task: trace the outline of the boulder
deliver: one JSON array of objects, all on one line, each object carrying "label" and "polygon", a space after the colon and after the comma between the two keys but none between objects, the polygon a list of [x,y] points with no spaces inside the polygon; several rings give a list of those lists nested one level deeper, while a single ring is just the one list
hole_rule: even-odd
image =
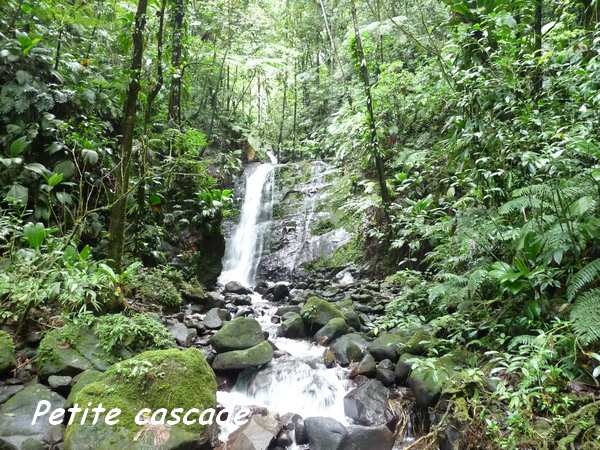
[{"label": "boulder", "polygon": [[252,318],[244,317],[240,317],[228,322],[214,335],[210,339],[210,343],[218,353],[247,349],[253,347],[262,342],[265,338],[259,322]]},{"label": "boulder", "polygon": [[413,361],[419,359],[423,359],[423,357],[412,355],[407,353],[403,353],[398,360],[394,370],[396,379],[397,382],[402,385],[406,385],[408,377],[412,369]]},{"label": "boulder", "polygon": [[225,284],[224,292],[228,293],[239,294],[250,294],[252,291],[249,289],[240,284],[239,282],[235,281],[231,281]]},{"label": "boulder", "polygon": [[277,309],[275,315],[279,316],[283,316],[287,313],[291,312],[300,314],[301,312],[301,307],[297,305],[284,305],[286,306],[282,306]]},{"label": "boulder", "polygon": [[427,330],[423,329],[419,329],[415,331],[415,332],[405,344],[403,350],[405,353],[409,353],[415,355],[425,355],[430,348],[434,345],[435,341],[434,337]]},{"label": "boulder", "polygon": [[311,450],[338,450],[341,443],[347,435],[348,432],[344,426],[332,418],[324,417],[309,417],[304,420],[305,430]]},{"label": "boulder", "polygon": [[348,325],[358,331],[361,327],[361,320],[358,314],[354,308],[354,304],[351,299],[347,298],[337,303],[338,308],[341,310]]},{"label": "boulder", "polygon": [[110,427],[101,420],[93,426],[91,421],[82,424],[76,420],[66,428],[64,450],[111,450],[123,448],[138,450],[159,447],[164,450],[172,450],[185,448],[199,450],[211,440],[211,429],[195,421],[192,425],[179,424],[168,427],[158,426],[136,425],[134,418],[141,409],[148,408],[153,411],[164,408],[169,412],[175,408],[181,408],[185,411],[196,408],[202,411],[216,406],[216,392],[217,386],[214,374],[201,352],[196,349],[179,350],[171,349],[145,352],[131,359],[119,363],[112,367],[95,382],[87,385],[76,394],[73,401],[80,405],[97,405],[101,403],[106,409],[117,408],[121,409],[118,423]]},{"label": "boulder", "polygon": [[94,369],[89,369],[76,376],[73,380],[73,385],[70,392],[66,402],[66,406],[71,406],[76,395],[86,386],[101,379],[104,373]]},{"label": "boulder", "polygon": [[197,332],[196,329],[186,327],[182,322],[177,322],[168,326],[169,331],[176,341],[180,346],[187,347],[191,346],[194,340],[197,336]]},{"label": "boulder", "polygon": [[368,343],[363,337],[363,336],[357,333],[352,333],[343,336],[335,340],[332,346],[332,349],[338,363],[343,366],[348,366],[352,362],[360,362],[366,353]]},{"label": "boulder", "polygon": [[64,407],[65,399],[45,386],[38,384],[31,384],[15,394],[0,407],[0,448],[12,450],[45,449],[52,446],[62,439],[63,425],[50,425],[46,416],[39,419],[32,426],[32,419],[39,401],[45,400],[51,403],[51,410]]},{"label": "boulder", "polygon": [[448,354],[438,359],[429,359],[430,364],[413,367],[408,377],[407,384],[411,389],[415,397],[415,402],[418,407],[425,408],[435,405],[439,399],[444,386],[455,374],[457,370],[464,366],[460,355],[456,354]]},{"label": "boulder", "polygon": [[0,330],[0,374],[6,373],[12,368],[16,367],[16,357],[14,344],[12,339],[10,335],[4,331]]},{"label": "boulder", "polygon": [[309,298],[302,308],[301,314],[309,326],[311,330],[315,330],[315,331],[324,326],[333,318],[345,318],[343,313],[336,305],[318,297],[313,296]]},{"label": "boulder", "polygon": [[225,308],[225,301],[223,297],[220,293],[216,292],[208,292],[203,302],[204,310],[207,311],[214,308]]},{"label": "boulder", "polygon": [[396,379],[395,370],[395,365],[391,360],[387,359],[378,363],[376,367],[376,378],[380,381],[386,386],[391,386],[395,383]]},{"label": "boulder", "polygon": [[211,366],[216,370],[222,371],[227,370],[241,370],[249,368],[261,366],[271,361],[273,357],[273,349],[271,345],[268,341],[264,341],[248,349],[230,351],[223,353],[219,353],[215,358]]},{"label": "boulder", "polygon": [[398,358],[398,353],[408,339],[407,337],[397,333],[384,332],[373,341],[369,343],[368,350],[378,362],[387,359],[391,360],[395,362]]},{"label": "boulder", "polygon": [[393,419],[393,416],[388,409],[389,390],[378,380],[367,380],[367,381],[347,394],[344,399],[344,409],[346,416],[354,420],[356,424],[368,426],[372,426],[385,425]]},{"label": "boulder", "polygon": [[352,370],[350,376],[352,378],[359,376],[364,376],[371,377],[375,375],[376,369],[376,362],[372,355],[367,352],[362,359]]},{"label": "boulder", "polygon": [[245,424],[229,436],[226,446],[227,450],[263,450],[268,448],[278,435],[282,427],[281,423],[273,417],[269,415],[264,416],[258,415],[254,415]]},{"label": "boulder", "polygon": [[294,339],[298,339],[305,338],[307,335],[304,322],[302,318],[299,314],[295,313],[286,313],[290,315],[282,322],[282,323],[278,329],[278,335],[284,337]]},{"label": "boulder", "polygon": [[349,332],[348,326],[343,318],[336,317],[332,319],[316,333],[314,337],[316,342],[321,345],[327,345],[334,340],[339,337]]},{"label": "boulder", "polygon": [[252,304],[252,300],[250,296],[246,295],[229,294],[226,296],[226,300],[231,303],[232,303],[237,306],[249,306]]},{"label": "boulder", "polygon": [[213,308],[208,311],[203,320],[203,324],[205,328],[210,329],[218,329],[222,327],[225,322],[231,320],[231,315],[229,311],[225,309],[219,308]]},{"label": "boulder", "polygon": [[69,376],[61,376],[53,375],[48,378],[48,384],[51,389],[56,392],[63,396],[68,395],[73,378]]},{"label": "boulder", "polygon": [[290,292],[289,287],[286,283],[283,283],[279,282],[281,283],[276,283],[270,290],[273,296],[273,300],[277,302],[282,300],[289,296]]},{"label": "boulder", "polygon": [[395,442],[395,435],[389,430],[387,426],[383,425],[375,427],[369,427],[356,425],[348,427],[348,433],[341,442],[337,450],[392,450]]},{"label": "boulder", "polygon": [[0,404],[4,403],[18,392],[22,390],[25,387],[22,385],[3,385],[5,386],[0,386]]}]

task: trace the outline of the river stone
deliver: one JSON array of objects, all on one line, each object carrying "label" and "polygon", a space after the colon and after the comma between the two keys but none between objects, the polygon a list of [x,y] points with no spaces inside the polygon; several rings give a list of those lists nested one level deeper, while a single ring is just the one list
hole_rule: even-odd
[{"label": "river stone", "polygon": [[277,302],[282,300],[289,296],[290,290],[289,292],[289,287],[287,284],[283,283],[276,283],[271,290],[270,290],[273,295],[273,300]]},{"label": "river stone", "polygon": [[297,305],[284,305],[286,306],[282,306],[277,309],[275,315],[279,316],[283,316],[287,313],[296,313],[300,314],[301,312],[301,307]]},{"label": "river stone", "polygon": [[225,301],[223,297],[220,293],[216,292],[208,292],[204,301],[203,305],[205,309],[203,310],[208,311],[214,308],[225,308]]},{"label": "river stone", "polygon": [[423,329],[418,329],[413,335],[406,343],[403,349],[404,353],[409,353],[415,355],[425,355],[430,348],[434,345],[434,339],[432,335],[427,331]]},{"label": "river stone", "polygon": [[148,408],[154,411],[162,407],[169,411],[179,407],[186,411],[194,407],[202,411],[216,406],[216,392],[217,386],[214,373],[199,350],[192,348],[184,351],[178,349],[160,350],[144,352],[131,359],[118,363],[103,374],[100,379],[86,386],[78,392],[72,401],[80,405],[97,405],[101,403],[106,409],[117,408],[121,409],[118,425],[109,426],[101,419],[95,426],[88,420],[83,426],[78,420],[67,426],[64,450],[110,450],[119,449],[140,450],[159,447],[163,450],[188,449],[199,450],[211,440],[210,428],[195,421],[191,426],[182,423],[168,427],[151,427],[136,424],[134,418],[142,408]]},{"label": "river stone", "polygon": [[459,355],[452,354],[448,354],[438,359],[430,359],[431,364],[423,365],[412,370],[409,375],[407,384],[411,389],[415,397],[415,402],[418,407],[425,408],[435,405],[439,399],[444,386],[451,378],[455,373],[458,368],[462,367],[462,362]]},{"label": "river stone", "polygon": [[227,450],[263,450],[268,448],[278,435],[282,427],[281,423],[273,417],[269,415],[265,416],[258,415],[254,415],[243,426],[231,434],[226,444]]},{"label": "river stone", "polygon": [[95,369],[89,369],[76,376],[73,380],[73,386],[67,398],[66,405],[71,406],[76,395],[87,385],[97,381],[103,376],[103,372],[99,371]]},{"label": "river stone", "polygon": [[302,316],[312,330],[317,330],[327,324],[332,318],[344,318],[344,314],[342,312],[336,305],[318,297],[313,296],[309,298],[303,307],[301,313]]},{"label": "river stone", "polygon": [[341,310],[348,325],[358,331],[361,327],[361,322],[360,318],[358,314],[354,308],[354,304],[351,299],[347,298],[337,303],[338,308]]},{"label": "river stone", "polygon": [[203,324],[206,328],[211,329],[218,329],[222,327],[225,322],[231,320],[231,315],[229,311],[225,309],[219,308],[213,308],[208,311],[203,320]]},{"label": "river stone", "polygon": [[374,376],[376,371],[376,362],[372,355],[367,352],[359,363],[352,369],[351,374],[351,378],[355,378],[355,377],[360,375],[370,377]]},{"label": "river stone", "polygon": [[295,313],[285,313],[289,315],[280,326],[277,332],[279,336],[286,337],[292,339],[298,339],[305,338],[307,335],[303,319],[299,314]]},{"label": "river stone", "polygon": [[305,430],[311,450],[338,450],[341,443],[347,435],[347,431],[345,427],[333,418],[325,417],[310,417],[304,420]]},{"label": "river stone", "polygon": [[0,404],[4,403],[18,392],[24,388],[24,386],[22,385],[7,385],[3,386],[0,386]]},{"label": "river stone", "polygon": [[250,296],[246,295],[228,294],[226,298],[227,301],[237,306],[249,306],[252,304],[252,300]]},{"label": "river stone", "polygon": [[323,345],[327,345],[335,339],[349,332],[349,328],[344,319],[339,317],[332,319],[315,334],[315,340],[318,344]]},{"label": "river stone", "polygon": [[168,326],[169,331],[176,341],[180,346],[189,347],[197,336],[197,331],[194,329],[186,327],[182,322],[177,322]]},{"label": "river stone", "polygon": [[12,339],[10,335],[6,332],[0,330],[0,374],[7,372],[12,368],[16,367],[16,357],[14,344]]},{"label": "river stone", "polygon": [[395,435],[389,430],[387,426],[383,425],[375,427],[370,427],[355,425],[348,428],[348,433],[341,442],[337,450],[392,450],[395,442]]},{"label": "river stone", "polygon": [[45,386],[38,384],[31,384],[15,394],[5,403],[0,408],[0,449],[25,450],[31,448],[46,448],[62,439],[63,425],[49,425],[47,415],[39,419],[32,426],[32,419],[39,401],[45,400],[50,402],[51,410],[64,407],[65,399]]},{"label": "river stone", "polygon": [[386,386],[391,386],[395,383],[396,377],[394,370],[395,370],[395,366],[393,362],[389,359],[385,359],[377,364],[376,371],[376,378],[380,381]]},{"label": "river stone", "polygon": [[398,333],[394,333],[384,332],[373,341],[369,343],[368,350],[378,362],[387,359],[391,360],[395,362],[398,357],[398,352],[404,345],[407,342],[408,338]]},{"label": "river stone", "polygon": [[389,390],[378,380],[369,379],[361,385],[348,393],[344,398],[344,410],[346,415],[360,425],[370,426],[385,425],[393,418],[388,410],[388,406]]},{"label": "river stone", "polygon": [[53,375],[48,378],[48,384],[54,391],[60,393],[58,394],[64,395],[68,394],[73,378],[69,376],[61,376]]},{"label": "river stone", "polygon": [[367,348],[367,342],[360,334],[352,333],[343,336],[335,340],[332,346],[332,349],[335,355],[337,362],[344,367],[349,365],[352,362],[358,362],[362,360]]},{"label": "river stone", "polygon": [[247,349],[253,347],[262,342],[265,338],[259,322],[252,318],[244,317],[239,317],[226,323],[216,334],[211,337],[209,341],[218,353]]},{"label": "river stone", "polygon": [[271,345],[268,341],[263,341],[263,342],[245,350],[236,350],[217,354],[211,366],[216,370],[241,370],[253,367],[259,367],[271,361],[273,357],[273,349]]},{"label": "river stone", "polygon": [[249,289],[240,284],[239,282],[235,281],[231,281],[227,283],[226,284],[224,290],[226,293],[241,294],[250,294],[252,291]]},{"label": "river stone", "polygon": [[398,360],[394,370],[396,379],[397,382],[402,385],[406,385],[407,380],[412,368],[413,363],[412,360],[420,360],[424,358],[422,357],[406,353],[403,353]]}]

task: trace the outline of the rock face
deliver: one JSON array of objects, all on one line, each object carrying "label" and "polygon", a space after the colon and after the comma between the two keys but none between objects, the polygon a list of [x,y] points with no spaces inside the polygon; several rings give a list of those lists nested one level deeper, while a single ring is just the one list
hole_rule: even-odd
[{"label": "rock face", "polygon": [[275,439],[279,433],[282,427],[281,423],[273,417],[268,415],[267,416],[253,415],[249,421],[240,428],[231,434],[226,445],[227,450],[263,450],[269,448],[271,444]]},{"label": "rock face", "polygon": [[90,421],[83,425],[76,421],[67,427],[65,438],[65,450],[113,450],[119,448],[139,450],[157,447],[167,450],[184,448],[199,449],[211,439],[207,427],[196,422],[192,425],[179,424],[168,428],[160,427],[150,427],[135,424],[134,417],[142,408],[150,408],[153,412],[160,408],[165,408],[170,411],[176,408],[205,410],[216,406],[216,392],[217,386],[214,373],[199,350],[195,349],[181,350],[171,349],[145,352],[133,358],[117,364],[111,368],[96,381],[86,386],[75,395],[73,401],[81,405],[102,403],[105,408],[120,408],[122,412],[117,425],[111,426],[105,425],[103,420],[93,426]]},{"label": "rock face", "polygon": [[247,349],[260,343],[265,340],[260,324],[254,318],[240,317],[225,324],[216,334],[211,337],[209,341],[218,353]]},{"label": "rock face", "polygon": [[365,354],[367,349],[367,341],[359,334],[355,333],[351,333],[338,338],[333,344],[332,349],[336,359],[341,366],[348,366],[352,362],[357,362],[361,361]]},{"label": "rock face", "polygon": [[348,433],[345,427],[334,419],[325,417],[311,417],[304,420],[305,429],[311,450],[337,450]]},{"label": "rock face", "polygon": [[230,281],[225,285],[224,292],[228,293],[239,294],[250,294],[252,291],[249,289],[240,284],[239,282],[235,281]]},{"label": "rock face", "polygon": [[378,380],[369,380],[348,393],[344,399],[344,410],[346,415],[355,421],[358,425],[372,426],[385,425],[393,418],[388,409],[389,390]]},{"label": "rock face", "polygon": [[16,366],[16,361],[14,344],[10,335],[4,331],[0,331],[0,374],[4,373]]},{"label": "rock face", "polygon": [[344,315],[340,309],[336,305],[318,297],[309,297],[302,310],[301,314],[311,329],[316,331],[327,324],[331,319],[338,318],[344,319]]},{"label": "rock face", "polygon": [[236,350],[218,354],[213,361],[212,366],[215,370],[223,371],[230,370],[241,370],[249,368],[261,366],[271,361],[273,357],[273,349],[269,342],[263,340],[263,342],[245,350]]},{"label": "rock face", "polygon": [[50,425],[46,417],[38,419],[32,426],[32,419],[39,401],[44,400],[49,401],[52,409],[64,407],[65,399],[44,386],[37,384],[32,384],[19,391],[0,407],[0,448],[10,450],[42,449],[54,444],[62,439],[63,429],[62,425]]}]

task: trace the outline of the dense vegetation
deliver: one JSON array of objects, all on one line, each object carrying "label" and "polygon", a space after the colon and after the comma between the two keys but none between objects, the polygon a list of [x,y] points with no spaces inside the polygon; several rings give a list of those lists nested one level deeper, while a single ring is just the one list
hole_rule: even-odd
[{"label": "dense vegetation", "polygon": [[471,448],[597,448],[598,381],[600,377],[600,95],[600,3],[594,0],[343,0],[326,2],[143,0],[136,2],[6,0],[0,6],[0,266],[0,322],[17,337],[74,320],[102,321],[92,316],[116,312],[135,317],[136,328],[116,319],[106,347],[128,340],[133,332],[145,339],[164,340],[151,317],[137,313],[170,311],[188,297],[215,283],[224,246],[220,223],[233,212],[232,185],[244,162],[263,158],[270,149],[283,161],[323,158],[343,168],[341,209],[346,211],[360,239],[334,263],[358,262],[368,268],[372,276],[403,286],[402,294],[390,303],[373,331],[429,324],[437,338],[429,345],[431,356],[457,347],[475,352],[479,364],[453,386],[453,413],[469,424]]}]

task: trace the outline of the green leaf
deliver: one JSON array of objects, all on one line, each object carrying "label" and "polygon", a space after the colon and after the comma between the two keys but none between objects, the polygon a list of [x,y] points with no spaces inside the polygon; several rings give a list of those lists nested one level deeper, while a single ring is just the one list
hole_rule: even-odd
[{"label": "green leaf", "polygon": [[13,184],[8,191],[5,197],[7,201],[12,202],[20,203],[23,205],[27,205],[28,199],[28,188],[19,184]]},{"label": "green leaf", "polygon": [[53,173],[47,180],[49,186],[53,187],[61,183],[62,182],[64,177],[62,173]]},{"label": "green leaf", "polygon": [[68,179],[72,177],[74,175],[75,171],[75,166],[73,162],[69,160],[65,160],[57,164],[54,168],[54,172],[61,173],[64,177],[64,179]]},{"label": "green leaf", "polygon": [[39,163],[30,163],[25,166],[26,169],[31,171],[41,176],[46,175],[44,174],[49,173],[49,170],[43,165]]},{"label": "green leaf", "polygon": [[58,200],[61,204],[71,204],[72,202],[72,196],[69,194],[65,192],[56,192],[56,196]]},{"label": "green leaf", "polygon": [[97,152],[93,150],[85,149],[82,152],[84,162],[91,165],[95,165],[98,161],[99,157]]},{"label": "green leaf", "polygon": [[30,248],[38,250],[47,236],[47,231],[42,223],[28,223],[23,230],[23,235],[28,244]]},{"label": "green leaf", "polygon": [[27,138],[27,136],[22,136],[11,143],[10,148],[10,155],[14,157],[18,156],[24,153],[28,146],[29,146],[30,142]]}]

